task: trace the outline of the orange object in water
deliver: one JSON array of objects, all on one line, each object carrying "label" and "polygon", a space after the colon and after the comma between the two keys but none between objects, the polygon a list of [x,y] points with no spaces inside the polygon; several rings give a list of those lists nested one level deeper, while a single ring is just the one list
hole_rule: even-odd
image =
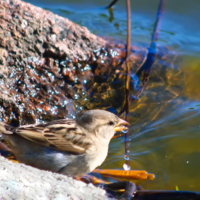
[{"label": "orange object in water", "polygon": [[155,179],[155,175],[154,174],[150,174],[148,173],[144,170],[120,170],[104,169],[96,169],[92,172],[97,173],[98,173],[104,176],[108,176],[122,178],[129,180],[153,180]]}]

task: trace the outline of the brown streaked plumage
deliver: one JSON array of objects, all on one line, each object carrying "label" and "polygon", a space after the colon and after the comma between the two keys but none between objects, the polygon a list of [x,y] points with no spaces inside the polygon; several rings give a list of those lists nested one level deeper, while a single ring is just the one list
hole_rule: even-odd
[{"label": "brown streaked plumage", "polygon": [[2,133],[4,139],[10,142],[12,151],[13,151],[19,161],[38,168],[60,173],[70,176],[75,176],[90,172],[100,165],[101,165],[107,156],[109,143],[116,130],[120,130],[127,129],[128,123],[110,112],[101,110],[90,110],[81,115],[74,120],[70,119],[65,119],[57,120],[47,123],[35,125],[29,125],[21,126],[17,128],[9,126],[2,122],[0,122],[0,133]]}]

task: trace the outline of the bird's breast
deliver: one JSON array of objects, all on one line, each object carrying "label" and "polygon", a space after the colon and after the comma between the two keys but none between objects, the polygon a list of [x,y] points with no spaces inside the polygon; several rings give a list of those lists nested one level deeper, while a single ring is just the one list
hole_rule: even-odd
[{"label": "bird's breast", "polygon": [[107,156],[108,152],[108,145],[98,145],[98,147],[96,146],[91,148],[95,148],[93,149],[89,149],[87,153],[88,161],[88,166],[90,171],[92,171],[103,163]]}]

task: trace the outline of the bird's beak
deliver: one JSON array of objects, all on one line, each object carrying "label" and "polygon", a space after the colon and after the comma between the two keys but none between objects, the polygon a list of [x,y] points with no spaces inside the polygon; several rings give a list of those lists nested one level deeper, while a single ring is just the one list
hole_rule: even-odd
[{"label": "bird's beak", "polygon": [[127,131],[130,124],[126,121],[120,118],[119,119],[118,123],[114,128],[116,132]]}]

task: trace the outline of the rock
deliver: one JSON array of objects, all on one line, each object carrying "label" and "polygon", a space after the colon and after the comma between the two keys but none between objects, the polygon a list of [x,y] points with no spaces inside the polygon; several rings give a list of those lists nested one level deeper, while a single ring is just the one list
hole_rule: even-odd
[{"label": "rock", "polygon": [[4,158],[0,155],[0,199],[4,199],[9,200],[13,199],[28,200],[69,200],[107,200],[111,199],[106,196],[106,191],[100,188],[95,187],[91,184],[86,184],[63,175],[58,174],[47,171],[40,170],[23,164],[15,163]]},{"label": "rock", "polygon": [[1,85],[0,92],[0,111],[1,109],[0,119],[6,123],[15,125],[36,123],[63,118],[74,118],[77,112],[88,109],[97,108],[108,108],[113,110],[113,112],[118,112],[124,104],[124,95],[125,65],[120,65],[126,56],[124,45],[118,45],[111,42],[108,45],[105,40],[92,34],[84,27],[82,27],[64,18],[20,0],[2,0],[0,3],[0,81]]}]

